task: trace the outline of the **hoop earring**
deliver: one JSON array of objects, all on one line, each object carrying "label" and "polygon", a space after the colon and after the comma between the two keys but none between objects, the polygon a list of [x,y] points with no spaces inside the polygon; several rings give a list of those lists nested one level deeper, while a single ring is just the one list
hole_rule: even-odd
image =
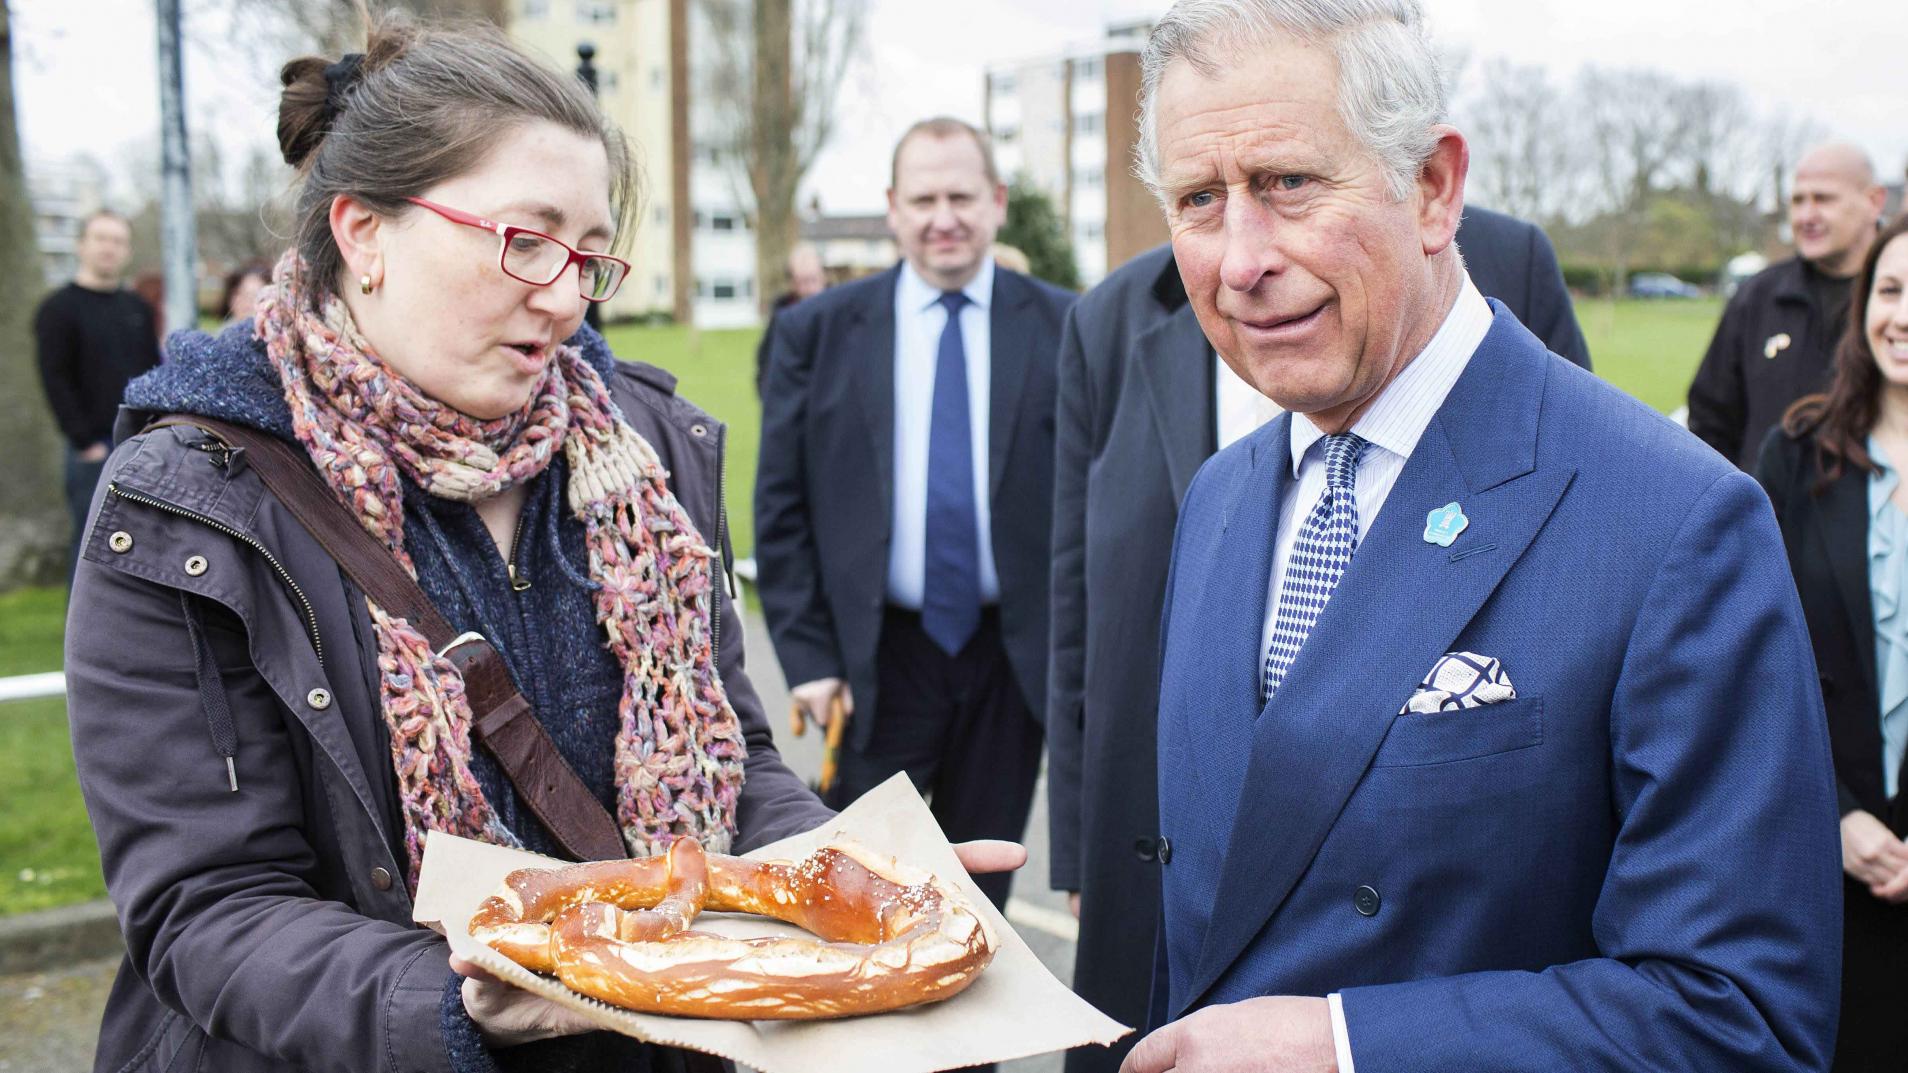
[{"label": "hoop earring", "polygon": [[367,295],[371,294],[374,288],[370,274],[361,275],[360,284],[361,293]]}]

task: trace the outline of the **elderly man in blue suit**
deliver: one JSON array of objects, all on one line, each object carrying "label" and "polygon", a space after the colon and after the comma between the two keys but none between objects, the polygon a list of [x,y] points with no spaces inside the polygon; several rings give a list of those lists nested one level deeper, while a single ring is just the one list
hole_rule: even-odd
[{"label": "elderly man in blue suit", "polygon": [[1212,457],[1193,480],[1180,513],[1164,620],[1158,743],[1165,917],[1152,1034],[1130,1053],[1126,1071],[1818,1070],[1827,1067],[1836,1017],[1840,882],[1835,797],[1810,646],[1770,508],[1754,484],[1684,431],[1549,352],[1502,308],[1477,294],[1453,245],[1469,158],[1464,136],[1445,122],[1439,77],[1417,0],[1183,0],[1156,26],[1143,59],[1142,162],[1168,216],[1175,256],[1203,331],[1232,370],[1290,412]]}]

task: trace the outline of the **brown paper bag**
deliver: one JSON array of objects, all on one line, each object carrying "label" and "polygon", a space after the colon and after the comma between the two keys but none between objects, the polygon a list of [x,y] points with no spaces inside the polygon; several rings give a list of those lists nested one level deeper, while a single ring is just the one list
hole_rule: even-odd
[{"label": "brown paper bag", "polygon": [[[850,839],[959,885],[987,922],[999,945],[992,963],[969,988],[945,1001],[890,1013],[824,1021],[718,1021],[670,1017],[621,1010],[573,992],[555,979],[536,975],[470,939],[465,930],[469,916],[512,869],[562,864],[540,856],[436,833],[429,836],[413,918],[444,933],[457,953],[504,979],[585,1015],[606,1029],[651,1042],[721,1055],[766,1073],[926,1073],[986,1062],[997,1062],[1086,1044],[1107,1044],[1131,1032],[1076,996],[1050,973],[967,876],[928,809],[904,775],[897,775],[853,804],[828,824],[747,854],[757,860],[795,860],[832,841]],[[803,933],[774,920],[726,914],[704,914],[697,928],[736,936]]]}]

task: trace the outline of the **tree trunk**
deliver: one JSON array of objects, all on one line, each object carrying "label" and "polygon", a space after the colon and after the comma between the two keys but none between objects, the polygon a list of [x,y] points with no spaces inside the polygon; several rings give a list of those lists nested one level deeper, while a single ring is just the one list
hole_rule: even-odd
[{"label": "tree trunk", "polygon": [[792,75],[792,0],[755,0],[753,7],[753,64],[752,69],[749,178],[755,207],[756,297],[759,310],[766,314],[781,289],[788,255],[799,235],[794,193],[799,176],[794,140],[798,117]]},{"label": "tree trunk", "polygon": [[10,8],[0,1],[0,274],[11,283],[0,291],[0,460],[0,504],[0,590],[28,582],[51,582],[61,577],[64,558],[64,517],[58,473],[59,444],[38,376],[31,320],[44,290],[32,208],[27,188],[17,126],[12,71]]}]

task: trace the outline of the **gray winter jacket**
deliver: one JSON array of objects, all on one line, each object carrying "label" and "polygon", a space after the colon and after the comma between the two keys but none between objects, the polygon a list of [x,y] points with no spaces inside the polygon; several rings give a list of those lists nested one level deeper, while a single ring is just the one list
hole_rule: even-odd
[{"label": "gray winter jacket", "polygon": [[[378,700],[375,642],[362,595],[245,463],[243,453],[217,451],[200,430],[170,427],[133,435],[114,451],[94,507],[72,593],[65,660],[77,767],[128,950],[105,1013],[96,1061],[97,1070],[449,1071],[439,1012],[449,979],[444,940],[411,924],[394,775]],[[612,395],[633,427],[655,446],[670,474],[670,486],[699,529],[728,548],[721,502],[723,427],[674,393],[674,377],[654,367],[622,363],[611,380]],[[760,700],[743,671],[742,636],[726,594],[717,586],[716,630],[718,669],[745,731],[749,752],[739,814],[738,852],[817,825],[832,815],[779,759]],[[214,665],[235,732],[238,791],[232,793],[201,689]],[[122,438],[156,416],[129,411],[120,418]]]}]

